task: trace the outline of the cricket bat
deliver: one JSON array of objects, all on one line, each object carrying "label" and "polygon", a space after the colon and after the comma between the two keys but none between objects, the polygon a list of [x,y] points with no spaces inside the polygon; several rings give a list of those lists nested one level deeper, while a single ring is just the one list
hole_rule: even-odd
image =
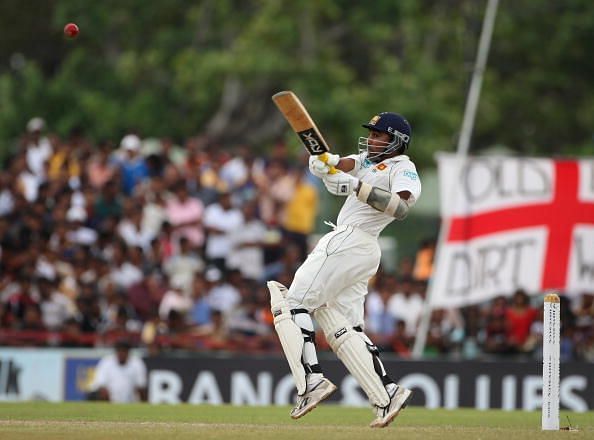
[{"label": "cricket bat", "polygon": [[[296,133],[307,150],[312,155],[318,155],[323,162],[327,162],[327,154],[330,149],[307,110],[298,97],[292,91],[282,91],[273,95],[272,99],[292,128]],[[329,174],[335,174],[337,171],[334,166],[330,166]]]}]

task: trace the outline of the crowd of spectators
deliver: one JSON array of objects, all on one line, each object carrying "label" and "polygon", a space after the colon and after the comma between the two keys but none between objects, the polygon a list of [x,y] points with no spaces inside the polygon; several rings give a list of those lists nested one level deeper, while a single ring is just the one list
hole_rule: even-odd
[{"label": "crowd of spectators", "polygon": [[[42,118],[31,119],[19,143],[4,161],[0,175],[0,345],[85,347],[109,345],[124,335],[154,353],[167,349],[250,351],[279,351],[279,345],[272,325],[266,280],[275,279],[289,286],[296,269],[306,257],[318,210],[318,182],[307,172],[306,157],[291,158],[282,141],[271,147],[264,158],[243,146],[224,150],[204,137],[187,138],[180,147],[171,139],[142,139],[130,133],[115,145],[108,140],[94,144],[76,129],[65,140],[47,131]],[[487,355],[539,355],[542,320],[537,299],[519,291],[509,298],[503,296],[489,303],[452,310],[436,310],[432,313],[426,355],[475,358]],[[434,242],[421,242],[416,256],[402,258],[397,268],[383,268],[372,281],[367,301],[366,329],[381,348],[409,357],[431,272]],[[594,305],[591,294],[563,300],[562,354],[567,359],[594,359]],[[321,349],[328,347],[318,338]]]}]

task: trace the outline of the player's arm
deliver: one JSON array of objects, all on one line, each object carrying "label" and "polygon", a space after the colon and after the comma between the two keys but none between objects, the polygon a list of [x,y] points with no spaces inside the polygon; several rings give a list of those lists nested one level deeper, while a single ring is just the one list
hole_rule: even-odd
[{"label": "player's arm", "polygon": [[330,193],[341,196],[348,196],[354,192],[359,200],[367,204],[375,209],[399,220],[403,220],[408,214],[410,208],[414,202],[411,192],[406,190],[394,193],[371,185],[362,181],[355,177],[343,172],[333,174],[328,174],[323,177],[323,182]]},{"label": "player's arm", "polygon": [[335,167],[339,170],[347,173],[351,171],[355,168],[356,163],[354,159],[348,157],[340,158],[340,159],[338,163]]},{"label": "player's arm", "polygon": [[393,217],[399,220],[403,220],[408,214],[410,207],[409,200],[411,196],[411,192],[407,191],[402,191],[395,193],[379,188],[363,182],[359,181],[358,187],[354,190],[358,199],[377,210]]}]

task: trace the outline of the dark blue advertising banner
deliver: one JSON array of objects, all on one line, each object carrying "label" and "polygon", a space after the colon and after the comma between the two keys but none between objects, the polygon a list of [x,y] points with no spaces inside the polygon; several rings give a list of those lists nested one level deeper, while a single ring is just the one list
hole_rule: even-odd
[{"label": "dark blue advertising banner", "polygon": [[[251,405],[289,404],[293,402],[295,388],[285,360],[279,357],[192,357],[188,358],[154,357],[145,359],[149,373],[149,401],[155,403],[197,403]],[[411,404],[431,408],[448,408],[469,407],[483,409],[491,408],[536,410],[540,409],[542,400],[542,362],[421,361],[385,360],[385,365],[392,378],[401,384],[416,391]],[[562,363],[561,370],[560,400],[562,408],[583,411],[594,409],[594,365],[586,363]],[[367,400],[355,381],[338,360],[321,361],[325,374],[340,388],[331,398],[335,403],[354,406],[368,405]]]}]

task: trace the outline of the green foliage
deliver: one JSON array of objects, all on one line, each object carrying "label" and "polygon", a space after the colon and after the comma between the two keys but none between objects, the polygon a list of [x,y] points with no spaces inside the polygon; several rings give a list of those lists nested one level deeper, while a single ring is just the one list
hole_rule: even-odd
[{"label": "green foliage", "polygon": [[[3,16],[0,20],[0,150],[8,148],[32,115],[45,116],[50,127],[63,135],[80,125],[93,137],[117,139],[127,130],[134,129],[147,136],[171,135],[180,138],[204,132],[224,144],[249,143],[261,149],[280,137],[292,138],[269,99],[273,92],[291,88],[301,96],[330,141],[342,153],[354,151],[357,138],[365,133],[359,125],[381,110],[403,112],[413,125],[413,154],[422,167],[432,163],[434,151],[455,148],[486,2],[463,0],[444,2],[410,0],[363,2],[331,0],[281,2],[274,0],[223,0],[148,2],[143,0],[87,2],[60,0],[43,2],[43,20],[14,0],[0,0]],[[522,0],[501,2],[473,138],[473,152],[500,143],[524,154],[591,154],[594,119],[594,94],[590,93],[594,67],[591,54],[594,43],[594,3],[584,0],[545,3]],[[72,20],[82,28],[78,39],[64,40],[61,27]],[[222,128],[212,121],[226,121]]]}]

